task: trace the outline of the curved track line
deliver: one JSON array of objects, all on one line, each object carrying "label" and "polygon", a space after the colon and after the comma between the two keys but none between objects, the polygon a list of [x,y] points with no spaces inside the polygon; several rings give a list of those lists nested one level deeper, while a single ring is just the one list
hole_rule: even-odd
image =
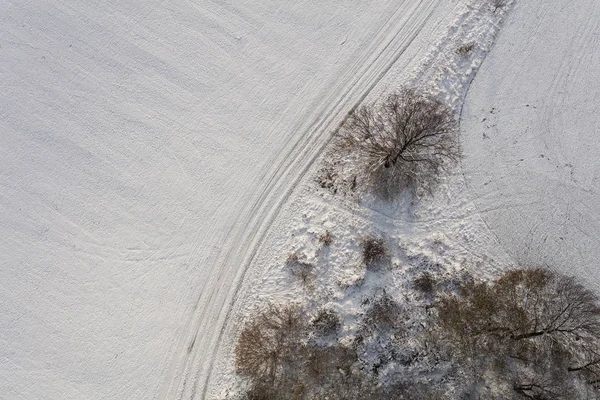
[{"label": "curved track line", "polygon": [[[367,65],[350,84],[333,91],[328,103],[333,105],[316,116],[312,123],[289,149],[283,152],[282,162],[275,162],[276,167],[265,174],[271,177],[251,206],[239,215],[228,235],[223,247],[227,251],[218,257],[216,266],[225,266],[229,269],[240,266],[225,295],[218,295],[223,283],[230,275],[221,273],[217,281],[206,285],[212,289],[208,295],[204,293],[199,297],[196,307],[203,301],[204,306],[201,313],[193,315],[186,330],[189,334],[178,358],[182,368],[171,370],[171,379],[164,398],[193,399],[198,392],[205,399],[216,353],[232,313],[232,304],[237,300],[243,280],[266,235],[268,228],[290,196],[299,181],[304,177],[310,166],[330,140],[330,136],[321,134],[332,130],[348,110],[360,103],[367,96],[412,43],[431,16],[437,5],[421,0],[407,15],[400,10],[389,19],[399,18],[398,22],[388,29],[396,33],[377,35],[382,37],[371,46],[378,55],[373,58],[367,53],[368,60],[359,60],[351,70],[358,70],[365,61]],[[199,338],[200,323],[215,323],[219,326],[217,336]],[[206,318],[209,309],[216,311],[212,305],[220,298],[217,318]],[[197,361],[200,352],[209,353],[208,364]],[[285,193],[279,197],[276,193]]]}]

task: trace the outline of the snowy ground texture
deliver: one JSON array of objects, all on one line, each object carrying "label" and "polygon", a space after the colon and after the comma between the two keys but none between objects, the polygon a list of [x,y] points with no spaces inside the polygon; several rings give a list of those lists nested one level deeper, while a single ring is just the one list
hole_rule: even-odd
[{"label": "snowy ground texture", "polygon": [[142,399],[202,396],[223,322],[248,258],[281,202],[347,110],[360,101],[393,65],[402,66],[428,48],[435,29],[458,8],[458,1],[377,0],[368,2],[322,1],[199,1],[114,1],[98,3],[0,0],[0,219],[0,338],[1,346],[0,393],[9,399]]},{"label": "snowy ground texture", "polygon": [[[471,197],[462,169],[458,166],[451,174],[444,176],[434,195],[412,201],[408,196],[393,204],[381,202],[367,195],[357,197],[340,189],[336,194],[319,187],[315,181],[321,167],[329,157],[326,150],[308,172],[268,232],[264,244],[253,259],[234,308],[233,315],[247,315],[269,303],[302,301],[310,314],[321,308],[333,309],[341,315],[344,322],[343,338],[357,333],[357,317],[361,315],[368,300],[387,292],[414,318],[411,322],[414,335],[419,332],[421,310],[413,312],[408,311],[427,303],[412,285],[413,280],[427,271],[439,282],[449,284],[462,275],[483,279],[493,277],[503,268],[515,265],[483,221]],[[392,70],[364,101],[376,101],[403,86],[413,86],[437,95],[450,105],[459,118],[465,95],[480,66],[493,45],[512,3],[500,9],[491,6],[489,1],[474,0],[459,7],[429,49],[427,54],[406,68]],[[241,388],[234,377],[232,362],[235,338],[244,324],[242,318],[232,318],[227,325],[211,383],[208,398],[225,398]],[[361,258],[361,239],[366,237],[382,238],[390,252],[387,266],[376,271],[366,270]],[[424,361],[412,368],[404,369],[393,362],[383,366],[380,376],[402,374],[406,377],[431,379],[436,372],[432,369],[425,373],[418,372],[428,361]],[[297,254],[300,260],[313,266],[307,279],[300,279],[285,263],[291,253]],[[319,239],[327,230],[334,240],[330,246],[323,246]],[[470,51],[460,51],[466,46]]]},{"label": "snowy ground texture", "polygon": [[494,50],[485,61],[467,96],[462,116],[463,143],[466,155],[464,167],[472,191],[471,198],[492,232],[496,235],[501,245],[520,262],[546,264],[578,276],[591,287],[600,290],[600,144],[598,137],[600,126],[600,2],[596,0],[580,0],[575,3],[565,0],[546,1],[518,1],[502,32]]},{"label": "snowy ground texture", "polygon": [[[265,301],[304,299],[315,308],[324,304],[351,312],[360,306],[361,291],[346,290],[360,281],[365,290],[386,287],[398,299],[414,271],[439,263],[485,277],[513,262],[509,255],[559,257],[563,268],[571,257],[589,270],[574,271],[597,283],[592,246],[598,243],[600,207],[597,190],[600,171],[597,140],[600,62],[600,2],[580,0],[576,8],[566,0],[516,2],[505,22],[497,45],[477,72],[506,14],[483,6],[483,0],[376,0],[368,2],[320,1],[115,1],[90,6],[78,1],[0,1],[0,158],[4,164],[0,176],[0,340],[1,344],[0,393],[9,399],[83,399],[221,398],[236,384],[231,373],[231,347],[245,315]],[[330,133],[350,108],[363,100],[375,100],[402,84],[424,82],[460,112],[463,97],[475,76],[463,110],[464,167],[445,177],[434,197],[396,207],[332,195],[317,188],[313,180],[319,161],[311,164],[324,148]],[[381,235],[394,250],[390,270],[382,274],[362,275],[356,257],[360,236]],[[290,251],[299,251],[318,267],[313,286],[300,285],[282,265]],[[316,237],[328,229],[335,239],[330,249],[320,250]],[[475,47],[465,58],[456,49],[471,42]]]}]

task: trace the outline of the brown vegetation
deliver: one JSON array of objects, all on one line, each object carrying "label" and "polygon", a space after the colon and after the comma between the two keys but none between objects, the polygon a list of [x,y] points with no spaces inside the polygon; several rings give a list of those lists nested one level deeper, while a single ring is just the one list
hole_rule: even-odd
[{"label": "brown vegetation", "polygon": [[406,89],[390,95],[379,105],[373,104],[362,106],[351,112],[337,133],[337,149],[343,154],[352,154],[362,166],[362,175],[378,195],[385,200],[390,200],[405,189],[417,186],[428,188],[435,180],[447,161],[456,161],[460,155],[456,139],[457,124],[453,117],[452,112],[445,104],[435,98],[412,89]]},{"label": "brown vegetation", "polygon": [[459,295],[453,295],[443,298],[438,305],[438,312],[440,328],[446,339],[462,357],[481,368],[485,366],[498,376],[512,376],[514,391],[530,398],[545,398],[551,393],[555,393],[551,398],[562,398],[555,394],[562,393],[567,399],[573,389],[571,377],[575,374],[589,384],[595,384],[600,377],[600,307],[596,295],[570,277],[560,275],[547,269],[520,269],[507,272],[492,284],[482,283],[472,283],[464,286]]}]

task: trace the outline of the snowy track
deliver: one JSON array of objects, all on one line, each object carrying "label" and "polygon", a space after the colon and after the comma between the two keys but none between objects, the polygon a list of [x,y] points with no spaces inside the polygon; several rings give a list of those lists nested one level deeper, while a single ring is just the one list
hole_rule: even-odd
[{"label": "snowy track", "polygon": [[600,290],[600,277],[597,261],[600,256],[600,145],[598,138],[600,126],[600,2],[592,0],[574,3],[564,0],[530,2],[518,2],[506,25],[494,50],[485,62],[472,86],[464,107],[462,124],[465,153],[465,171],[473,192],[473,198],[488,225],[508,252],[521,262],[542,263],[557,267],[570,274],[575,274]]},{"label": "snowy track", "polygon": [[[309,120],[311,124],[301,129],[294,144],[283,152],[272,162],[273,168],[265,174],[271,177],[252,205],[239,216],[239,223],[227,234],[228,240],[222,247],[224,252],[217,259],[214,269],[221,271],[198,300],[200,311],[193,315],[187,329],[189,334],[181,345],[180,361],[170,373],[173,379],[165,398],[181,398],[186,399],[205,398],[213,371],[215,358],[231,313],[231,304],[237,300],[238,290],[273,220],[311,164],[328,141],[330,133],[349,110],[363,100],[405,52],[435,13],[437,19],[451,14],[455,5],[440,7],[440,2],[416,2],[404,1],[378,33],[368,49],[349,69],[324,101],[324,109],[316,109]],[[216,329],[206,329],[207,320]],[[406,54],[405,64],[411,62],[410,56]]]},{"label": "snowy track", "polygon": [[47,399],[201,398],[206,389],[223,326],[238,287],[266,229],[309,164],[327,140],[327,133],[391,68],[401,66],[428,44],[427,33],[457,6],[443,0],[382,0],[349,6],[340,1],[316,2],[240,1],[233,5],[202,1],[106,1],[92,6],[77,2],[0,1],[0,158],[3,162],[0,177],[0,280],[0,340],[5,346],[0,374],[0,392],[12,399]]}]

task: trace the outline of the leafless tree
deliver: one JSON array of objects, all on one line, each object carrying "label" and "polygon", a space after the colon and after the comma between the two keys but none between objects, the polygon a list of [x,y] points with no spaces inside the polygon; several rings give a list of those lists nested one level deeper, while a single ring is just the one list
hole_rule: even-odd
[{"label": "leafless tree", "polygon": [[289,304],[284,306],[277,306],[271,305],[252,318],[246,325],[240,334],[235,350],[235,363],[238,373],[253,378],[260,378],[261,380],[274,381],[282,365],[286,360],[294,358],[294,352],[297,351],[306,331],[306,324],[302,314],[302,310],[297,304]]},{"label": "leafless tree", "polygon": [[525,381],[521,380],[525,373],[519,373],[513,389],[525,397],[534,394],[539,397],[544,392],[568,391],[567,382],[559,388],[541,385],[545,382],[551,382],[555,385],[567,374],[576,374],[592,384],[600,377],[600,307],[597,296],[572,278],[548,270],[548,269],[515,269],[504,274],[494,284],[474,283],[466,285],[458,296],[453,295],[443,298],[437,307],[441,329],[455,348],[470,360],[481,364],[482,360],[493,360],[490,364],[503,375],[518,366],[530,375]]},{"label": "leafless tree", "polygon": [[403,190],[417,185],[423,187],[431,184],[448,161],[456,161],[460,155],[456,137],[457,133],[457,125],[450,108],[436,98],[419,92],[414,89],[404,89],[387,97],[380,105],[373,104],[362,106],[352,111],[337,133],[337,147],[340,151],[353,154],[362,165],[366,179],[377,193],[385,199],[390,199]]}]

